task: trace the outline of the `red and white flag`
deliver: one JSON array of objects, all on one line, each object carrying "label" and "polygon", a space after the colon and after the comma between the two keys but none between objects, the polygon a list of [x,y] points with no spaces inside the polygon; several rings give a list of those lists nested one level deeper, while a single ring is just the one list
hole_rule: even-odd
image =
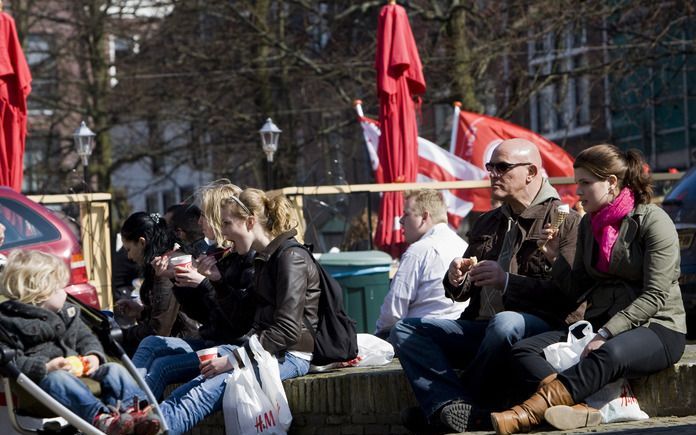
[{"label": "red and white flag", "polygon": [[[573,165],[574,159],[564,149],[540,135],[522,127],[497,118],[459,110],[459,104],[455,103],[450,151],[456,155],[482,169],[489,160],[494,150],[504,139],[520,138],[528,140],[535,144],[540,151],[543,166],[542,171],[545,177],[574,177]],[[490,210],[490,189],[472,189],[474,211],[485,211]],[[577,202],[578,198],[575,193],[576,185],[561,185],[556,187],[561,197],[562,201],[572,206]]]},{"label": "red and white flag", "polygon": [[[457,181],[470,180],[480,180],[487,177],[487,172],[441,148],[437,145],[418,136],[418,167],[417,182]],[[379,145],[380,130],[378,121],[364,116],[359,116],[366,145],[377,184],[383,182],[377,150]],[[448,218],[451,226],[457,228],[462,218],[466,216],[473,208],[473,204],[469,190],[444,190],[443,194],[448,206]]]}]

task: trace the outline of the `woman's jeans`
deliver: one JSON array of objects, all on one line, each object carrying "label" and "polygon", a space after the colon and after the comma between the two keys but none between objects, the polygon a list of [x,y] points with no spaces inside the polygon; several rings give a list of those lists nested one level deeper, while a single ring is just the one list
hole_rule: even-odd
[{"label": "woman's jeans", "polygon": [[[501,368],[507,363],[511,346],[519,340],[549,330],[550,326],[544,320],[529,314],[505,311],[497,314],[489,320],[454,320],[427,318],[409,318],[399,321],[392,329],[390,340],[395,346],[397,354],[418,401],[426,415],[430,418],[444,405],[455,400],[463,400],[470,404],[478,401],[480,393],[492,379],[501,376]],[[462,382],[453,369],[457,368],[466,369],[463,378],[466,382]]]},{"label": "woman's jeans", "polygon": [[[222,409],[222,404],[226,383],[229,373],[223,373],[211,378],[206,379],[201,375],[174,390],[170,396],[160,404],[160,408],[169,427],[169,435],[176,435],[189,431],[207,416]],[[279,362],[280,376],[281,380],[288,379],[304,375],[308,372],[310,362],[286,352],[283,363]],[[232,352],[238,346],[228,345],[219,346],[219,353],[223,356],[230,356]]]},{"label": "woman's jeans", "polygon": [[146,395],[138,386],[135,381],[124,367],[114,363],[107,363],[100,366],[91,377],[101,384],[101,400],[93,395],[87,386],[77,377],[67,371],[61,370],[52,371],[39,383],[40,387],[60,403],[91,424],[97,414],[110,411],[107,406],[116,407],[120,404],[120,412],[132,406],[135,397],[139,400],[146,399]]},{"label": "woman's jeans", "polygon": [[[621,378],[637,378],[652,374],[671,366],[681,358],[685,347],[685,335],[656,324],[652,324],[647,327],[638,327],[620,334],[608,340],[599,348],[590,353],[577,364],[559,374],[558,379],[565,385],[575,402],[579,403],[606,385]],[[549,345],[567,339],[567,330],[562,331],[552,331],[519,342],[513,348],[513,357],[525,385],[525,397],[533,393],[541,380],[556,372],[544,358],[543,349]]]},{"label": "woman's jeans", "polygon": [[174,337],[149,336],[141,341],[132,359],[133,364],[138,368],[156,398],[161,401],[165,389],[169,384],[187,382],[200,374],[199,361],[196,351],[208,347],[208,343],[203,340],[190,339],[186,340]]}]

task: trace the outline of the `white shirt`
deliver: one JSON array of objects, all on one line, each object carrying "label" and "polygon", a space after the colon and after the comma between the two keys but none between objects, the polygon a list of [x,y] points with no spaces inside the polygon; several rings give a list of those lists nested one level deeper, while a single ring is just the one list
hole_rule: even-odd
[{"label": "white shirt", "polygon": [[454,302],[445,296],[443,282],[450,263],[454,258],[462,256],[468,245],[445,222],[434,226],[417,241],[410,245],[401,258],[398,269],[391,282],[390,289],[383,302],[376,325],[376,333],[390,329],[399,320],[410,317],[420,318],[429,317],[457,319],[469,302]]}]

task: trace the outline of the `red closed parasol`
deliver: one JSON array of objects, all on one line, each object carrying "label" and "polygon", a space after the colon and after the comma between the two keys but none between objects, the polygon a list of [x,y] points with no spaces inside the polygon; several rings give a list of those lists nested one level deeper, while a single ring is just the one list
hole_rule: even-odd
[{"label": "red closed parasol", "polygon": [[23,158],[25,146],[27,113],[26,99],[31,90],[31,75],[18,38],[14,21],[7,13],[0,12],[0,185],[8,186],[19,192],[22,186],[23,168]]},{"label": "red closed parasol", "polygon": [[[377,88],[380,106],[379,117],[381,129],[378,152],[384,183],[405,182],[416,182],[418,157],[416,106],[413,100],[413,95],[425,93],[426,85],[418,52],[406,12],[402,7],[391,2],[380,10],[378,27],[376,60]],[[398,221],[403,213],[403,194],[399,192],[387,192],[383,194],[375,240],[376,245],[395,256],[400,255],[404,248],[404,238]]]}]

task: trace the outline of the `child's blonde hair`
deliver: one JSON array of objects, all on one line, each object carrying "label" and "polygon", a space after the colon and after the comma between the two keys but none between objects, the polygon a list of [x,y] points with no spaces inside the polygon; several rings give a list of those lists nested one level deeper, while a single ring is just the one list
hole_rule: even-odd
[{"label": "child's blonde hair", "polygon": [[2,272],[0,293],[10,299],[33,305],[38,305],[49,299],[55,291],[66,286],[69,280],[69,272],[65,263],[54,255],[32,250],[12,250],[8,256],[7,263]]}]

